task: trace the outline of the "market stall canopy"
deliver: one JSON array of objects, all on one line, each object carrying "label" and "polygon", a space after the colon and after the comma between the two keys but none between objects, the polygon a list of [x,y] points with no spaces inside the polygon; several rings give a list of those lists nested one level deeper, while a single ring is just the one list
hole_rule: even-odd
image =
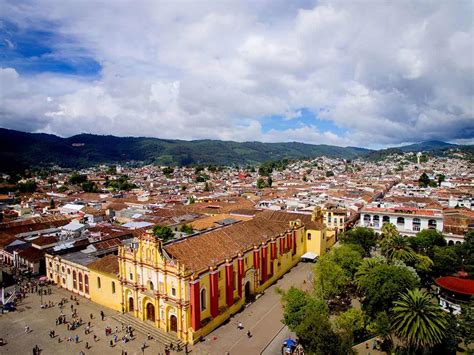
[{"label": "market stall canopy", "polygon": [[442,277],[435,280],[437,285],[443,288],[456,293],[467,295],[474,295],[474,280],[461,278],[450,276]]}]

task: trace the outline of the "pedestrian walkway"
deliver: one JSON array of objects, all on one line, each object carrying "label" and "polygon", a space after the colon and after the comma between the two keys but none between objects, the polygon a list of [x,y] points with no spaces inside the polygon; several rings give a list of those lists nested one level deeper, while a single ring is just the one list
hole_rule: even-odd
[{"label": "pedestrian walkway", "polygon": [[165,346],[171,343],[174,345],[179,345],[180,347],[184,347],[184,342],[172,334],[174,333],[167,333],[149,323],[140,320],[130,314],[126,313],[122,314],[113,315],[112,318],[121,323],[132,326],[133,329],[146,335],[150,334],[154,340],[160,343]]},{"label": "pedestrian walkway", "polygon": [[[205,337],[205,340],[195,345],[193,349],[193,353],[200,354],[224,354],[228,352],[231,354],[260,354],[279,334],[282,328],[283,310],[281,302],[281,296],[276,292],[278,287],[285,290],[292,286],[303,288],[309,287],[309,277],[314,264],[310,264],[300,263],[275,284],[267,289],[264,294],[242,311],[230,319],[228,323],[218,328]],[[243,324],[243,329],[238,329],[239,322]],[[246,334],[250,330],[251,338]]]}]

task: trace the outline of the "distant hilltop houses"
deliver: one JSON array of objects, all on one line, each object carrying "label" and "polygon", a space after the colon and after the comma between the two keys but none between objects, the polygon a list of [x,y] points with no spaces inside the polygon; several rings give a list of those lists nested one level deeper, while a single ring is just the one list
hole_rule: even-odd
[{"label": "distant hilltop houses", "polygon": [[114,310],[125,321],[146,322],[173,341],[192,344],[225,322],[302,260],[316,261],[330,250],[347,230],[360,226],[370,228],[380,233],[384,223],[392,223],[402,236],[409,238],[424,230],[435,230],[442,234],[449,245],[463,243],[465,234],[474,228],[474,170],[471,162],[455,157],[419,156],[410,152],[393,155],[389,160],[369,160],[322,156],[312,159],[287,159],[259,164],[203,165],[178,166],[170,164],[104,164],[77,170],[58,167],[2,176],[0,187],[0,256],[4,271],[15,277],[22,275],[41,276],[65,290]]}]

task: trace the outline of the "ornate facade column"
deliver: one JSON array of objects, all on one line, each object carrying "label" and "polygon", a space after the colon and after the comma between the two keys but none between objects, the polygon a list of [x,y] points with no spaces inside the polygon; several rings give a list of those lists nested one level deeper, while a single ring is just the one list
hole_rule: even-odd
[{"label": "ornate facade column", "polygon": [[238,294],[241,299],[242,297],[242,281],[244,273],[244,260],[242,256],[240,255],[239,254],[238,263]]},{"label": "ornate facade column", "polygon": [[219,293],[218,274],[219,270],[212,270],[212,267],[211,270],[209,274],[210,282],[210,306],[211,316],[215,318],[218,314],[219,312],[218,308],[219,304]]},{"label": "ornate facade column", "polygon": [[233,266],[232,261],[226,260],[225,270],[226,272],[226,303],[228,307],[232,306],[234,302],[234,298],[233,294],[234,288],[234,281]]},{"label": "ornate facade column", "polygon": [[258,247],[256,246],[254,246],[253,255],[253,260],[255,272],[255,286],[256,288],[259,284],[260,276],[260,252]]},{"label": "ornate facade column", "polygon": [[261,246],[262,262],[262,274],[261,279],[262,277],[262,283],[266,282],[268,277],[267,269],[268,263],[268,249],[266,244],[265,244]]},{"label": "ornate facade column", "polygon": [[298,231],[294,230],[292,232],[292,242],[293,254],[296,254],[297,250],[297,236],[296,232]]},{"label": "ornate facade column", "polygon": [[200,330],[201,321],[200,316],[200,284],[199,279],[190,281],[190,300],[191,322],[191,326],[194,331]]},{"label": "ornate facade column", "polygon": [[280,248],[280,255],[283,255],[284,254],[285,244],[285,237],[283,236],[279,236],[280,246],[279,244]]}]

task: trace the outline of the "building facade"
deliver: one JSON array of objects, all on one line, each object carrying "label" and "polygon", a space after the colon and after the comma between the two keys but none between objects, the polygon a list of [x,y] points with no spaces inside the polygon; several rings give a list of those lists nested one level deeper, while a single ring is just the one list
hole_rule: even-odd
[{"label": "building facade", "polygon": [[442,233],[443,229],[443,215],[441,210],[406,208],[382,208],[372,207],[362,209],[361,212],[360,226],[369,227],[380,233],[383,223],[392,223],[402,235],[414,236],[420,231],[424,229],[435,229]]}]

